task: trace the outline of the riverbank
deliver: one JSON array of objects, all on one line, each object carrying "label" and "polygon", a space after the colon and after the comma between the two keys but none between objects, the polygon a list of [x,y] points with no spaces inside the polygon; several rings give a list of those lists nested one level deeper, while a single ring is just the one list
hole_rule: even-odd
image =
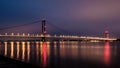
[{"label": "riverbank", "polygon": [[26,63],[12,59],[2,56],[0,56],[0,68],[41,68],[39,67],[38,67],[28,63]]}]

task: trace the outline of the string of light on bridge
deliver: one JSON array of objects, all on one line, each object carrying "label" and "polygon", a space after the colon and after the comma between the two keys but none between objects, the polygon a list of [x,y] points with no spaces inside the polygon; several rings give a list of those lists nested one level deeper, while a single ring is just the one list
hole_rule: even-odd
[{"label": "string of light on bridge", "polygon": [[26,34],[25,33],[21,34],[19,33],[15,34],[13,33],[9,34],[5,33],[5,35],[0,35],[0,38],[5,37],[3,38],[7,37],[5,38],[9,37],[20,38],[40,38],[44,37],[49,38],[56,38],[69,39],[77,39],[90,40],[101,40],[106,41],[104,40],[113,41],[118,39],[115,38],[110,38],[98,37],[84,36],[70,35],[52,35],[54,36],[47,34],[45,36],[41,34],[28,34],[30,33]]}]

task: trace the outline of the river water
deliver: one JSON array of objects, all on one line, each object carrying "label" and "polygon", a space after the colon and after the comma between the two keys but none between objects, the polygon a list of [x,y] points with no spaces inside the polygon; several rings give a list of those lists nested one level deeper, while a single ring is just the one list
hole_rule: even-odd
[{"label": "river water", "polygon": [[18,60],[24,62],[29,63],[34,65],[39,66],[43,68],[115,68],[120,67],[120,42],[91,42],[69,41],[56,41],[48,42],[50,41],[45,42],[33,41],[12,41],[10,42],[1,42],[0,47],[0,54],[10,58]]}]

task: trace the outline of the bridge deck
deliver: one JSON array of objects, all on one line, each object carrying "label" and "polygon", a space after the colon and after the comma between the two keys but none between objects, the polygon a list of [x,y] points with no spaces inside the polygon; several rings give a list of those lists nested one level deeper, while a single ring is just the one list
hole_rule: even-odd
[{"label": "bridge deck", "polygon": [[42,40],[40,39],[44,37],[47,38],[51,39],[49,38],[58,39],[69,39],[73,40],[71,39],[76,40],[101,40],[105,41],[106,40],[111,41],[118,40],[115,38],[111,38],[97,37],[83,36],[76,36],[62,35],[58,36],[54,35],[55,36],[49,35],[44,35],[46,36],[40,35],[0,35],[0,40]]}]

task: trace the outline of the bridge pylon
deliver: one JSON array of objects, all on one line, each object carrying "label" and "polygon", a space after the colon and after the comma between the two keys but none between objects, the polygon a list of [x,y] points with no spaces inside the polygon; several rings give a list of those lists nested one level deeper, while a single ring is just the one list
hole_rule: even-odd
[{"label": "bridge pylon", "polygon": [[46,37],[45,38],[46,34],[46,20],[44,19],[42,19],[42,32],[43,38],[42,36],[42,41],[45,41]]},{"label": "bridge pylon", "polygon": [[107,29],[105,32],[105,38],[109,38],[109,31]]}]

